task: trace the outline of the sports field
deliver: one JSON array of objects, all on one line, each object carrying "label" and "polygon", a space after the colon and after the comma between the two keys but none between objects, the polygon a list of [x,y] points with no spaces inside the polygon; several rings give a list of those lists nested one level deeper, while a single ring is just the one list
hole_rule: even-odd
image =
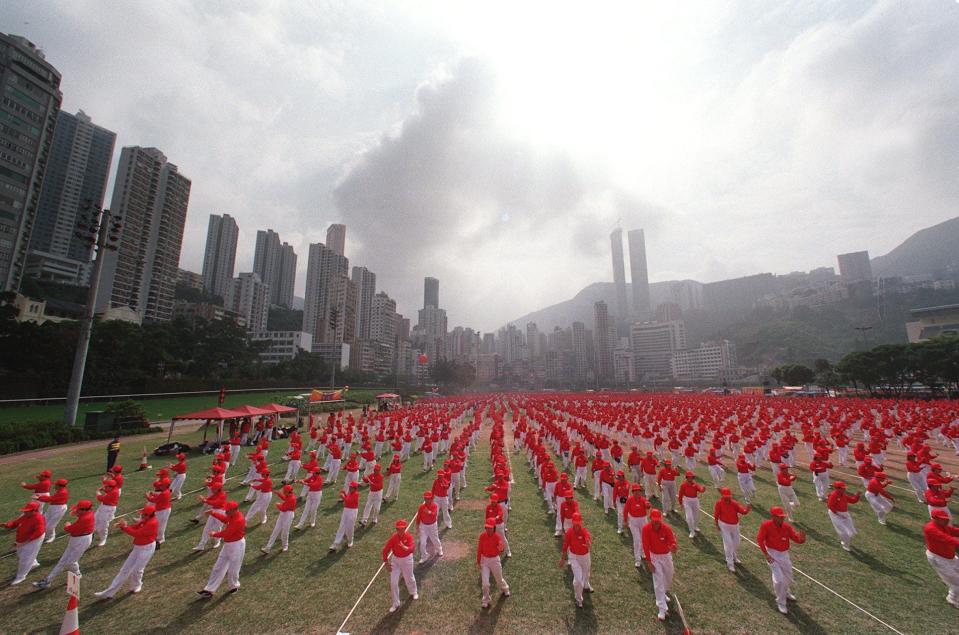
[{"label": "sports field", "polygon": [[[388,575],[380,569],[380,552],[397,518],[410,518],[433,480],[416,454],[405,464],[400,501],[384,504],[379,526],[357,530],[354,548],[328,554],[341,509],[334,491],[326,487],[316,528],[292,532],[290,551],[260,554],[277,514],[273,508],[268,524],[249,529],[240,592],[203,601],[197,597],[216,556],[214,552],[192,553],[201,529],[189,522],[199,506],[194,493],[175,504],[165,543],[147,567],[141,594],[121,594],[109,602],[94,602],[91,592],[106,588],[130,548],[128,536],[112,531],[108,546],[89,551],[82,560],[80,624],[83,631],[116,633],[189,632],[216,633],[235,632],[570,633],[682,633],[686,624],[693,633],[953,633],[959,631],[959,612],[944,602],[946,590],[925,560],[921,528],[929,516],[909,491],[892,488],[898,503],[883,527],[865,502],[851,507],[858,531],[852,554],[842,551],[822,504],[816,500],[809,472],[800,468],[796,489],[802,502],[796,524],[808,534],[807,544],[793,547],[796,601],[786,617],[777,613],[768,568],[759,550],[744,540],[737,574],[726,571],[719,534],[704,516],[701,536],[689,540],[681,515],[669,516],[679,543],[673,592],[683,611],[672,609],[665,624],[657,621],[650,576],[634,568],[629,536],[616,534],[616,524],[584,490],[577,490],[585,525],[593,534],[592,592],[581,610],[574,605],[569,570],[559,568],[560,538],[553,538],[553,523],[523,453],[510,454],[514,479],[508,528],[513,555],[503,568],[513,594],[482,610],[475,552],[491,470],[487,421],[467,467],[468,486],[453,515],[454,529],[441,531],[445,557],[415,568],[421,598],[413,603],[402,590],[403,606],[389,614]],[[62,577],[49,590],[37,591],[29,583],[46,573],[62,552],[67,539],[60,538],[40,550],[40,566],[23,585],[0,587],[0,632],[57,632],[66,602]],[[0,466],[0,519],[12,519],[28,495],[18,484],[44,467],[71,481],[71,503],[81,496],[91,498],[102,474],[105,453],[100,447]],[[130,513],[140,507],[154,471],[135,473],[140,448],[135,441],[124,445],[120,459],[129,473],[117,514]],[[744,537],[754,540],[760,522],[779,500],[769,468],[757,471],[753,512],[742,520]],[[7,531],[0,563],[1,579],[11,580],[15,569],[12,532]],[[232,500],[242,500],[245,459],[228,472],[227,489]],[[211,459],[192,455],[186,491],[196,491]],[[904,487],[901,451],[889,452],[895,486]],[[704,511],[711,511],[717,495],[709,486],[702,498]],[[277,441],[271,448],[270,463],[278,462],[287,441]],[[833,473],[861,490],[849,467]],[[949,472],[958,471],[954,457],[943,453],[940,460]],[[701,483],[710,484],[705,465],[697,471]],[[739,499],[733,472],[726,481]],[[801,449],[798,464],[808,462]],[[508,439],[512,418],[506,417]]]}]

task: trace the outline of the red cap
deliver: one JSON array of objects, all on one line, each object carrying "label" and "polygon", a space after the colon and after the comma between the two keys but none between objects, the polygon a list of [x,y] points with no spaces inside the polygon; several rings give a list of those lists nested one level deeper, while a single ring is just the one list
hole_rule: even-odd
[{"label": "red cap", "polygon": [[664,459],[664,464],[670,464],[672,463],[671,458],[668,458]]},{"label": "red cap", "polygon": [[847,487],[845,482],[840,480],[838,480],[833,483],[833,487],[836,488],[840,489],[844,489]]},{"label": "red cap", "polygon": [[433,497],[433,493],[430,491],[425,491],[423,497],[424,495],[424,499],[432,499]]},{"label": "red cap", "polygon": [[778,506],[775,506],[770,509],[770,515],[776,517],[785,518],[786,514],[782,508]]},{"label": "red cap", "polygon": [[64,487],[68,485],[68,480],[66,479],[61,478],[56,481],[55,484],[58,487]]},{"label": "red cap", "polygon": [[103,485],[105,486],[112,487],[116,487],[117,484],[115,480],[111,479],[107,479],[103,481]]},{"label": "red cap", "polygon": [[663,517],[661,510],[657,509],[652,509],[650,512],[650,520],[657,521],[661,521]]},{"label": "red cap", "polygon": [[349,486],[351,489],[355,489],[359,487],[359,483],[356,481],[351,481],[349,485]]},{"label": "red cap", "polygon": [[186,458],[186,456],[184,453],[180,452],[181,453],[177,453],[175,456],[178,460],[182,460]]},{"label": "red cap", "polygon": [[720,493],[722,497],[731,497],[731,490],[728,488],[724,487],[720,489]]},{"label": "red cap", "polygon": [[686,471],[685,476],[687,478],[695,478],[695,473],[692,471]]},{"label": "red cap", "polygon": [[403,519],[398,519],[395,524],[395,528],[398,530],[406,529],[407,525],[407,522]]},{"label": "red cap", "polygon": [[931,518],[936,519],[949,520],[950,518],[949,513],[943,509],[934,509],[931,513]]},{"label": "red cap", "polygon": [[574,513],[572,517],[572,523],[575,525],[581,525],[582,523],[582,518],[581,514],[577,513]]},{"label": "red cap", "polygon": [[784,470],[788,470],[789,468],[789,466],[785,463],[780,463],[778,466],[781,471]]},{"label": "red cap", "polygon": [[23,506],[20,510],[22,512],[27,512],[38,511],[40,507],[40,503],[36,501],[30,501]]},{"label": "red cap", "polygon": [[495,493],[491,493],[489,498],[490,502],[494,503],[498,502],[498,495],[494,492]]},{"label": "red cap", "polygon": [[239,508],[239,506],[238,502],[234,501],[227,501],[224,506],[225,511],[230,511],[235,510]]},{"label": "red cap", "polygon": [[122,466],[120,465],[114,465],[112,469],[112,470],[114,473],[118,473],[122,472]]},{"label": "red cap", "polygon": [[620,478],[624,478],[625,476],[624,472],[620,470],[620,471],[617,472],[617,477]]},{"label": "red cap", "polygon": [[495,528],[495,521],[490,517],[485,520],[484,527],[487,529],[491,529]]},{"label": "red cap", "polygon": [[290,484],[288,484],[283,486],[282,491],[286,493],[289,493],[293,491],[293,486]]},{"label": "red cap", "polygon": [[640,491],[642,490],[642,486],[638,483],[633,483],[631,486],[631,491],[636,492],[636,491]]},{"label": "red cap", "polygon": [[52,476],[52,472],[49,470],[44,470],[39,473],[39,476],[49,478]]},{"label": "red cap", "polygon": [[376,472],[380,472],[381,470],[381,466],[380,464],[376,464],[374,467],[374,471]]},{"label": "red cap", "polygon": [[141,515],[146,516],[150,516],[155,514],[156,510],[155,506],[151,505],[145,505],[141,511]]},{"label": "red cap", "polygon": [[78,501],[75,507],[79,510],[88,510],[92,509],[93,505],[92,501],[85,499],[83,499]]}]

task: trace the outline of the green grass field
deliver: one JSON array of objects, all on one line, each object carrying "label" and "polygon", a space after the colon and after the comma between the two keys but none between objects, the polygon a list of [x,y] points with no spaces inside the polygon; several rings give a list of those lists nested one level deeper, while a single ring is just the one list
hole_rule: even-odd
[{"label": "green grass field", "polygon": [[[391,615],[387,573],[381,571],[343,628],[343,632],[470,633],[682,633],[683,625],[674,609],[665,624],[657,622],[650,576],[634,568],[629,537],[617,535],[615,520],[580,489],[577,494],[586,522],[594,537],[592,586],[583,609],[575,609],[568,570],[559,569],[560,543],[523,454],[510,455],[515,478],[509,527],[513,555],[503,569],[514,595],[482,611],[475,548],[490,469],[486,438],[469,459],[468,487],[454,514],[454,529],[442,532],[446,557],[415,568],[421,599],[413,603],[403,589],[404,606]],[[842,551],[823,507],[816,499],[808,472],[800,471],[798,525],[808,533],[807,544],[793,548],[793,564],[829,589],[797,574],[793,590],[799,599],[786,617],[776,612],[769,571],[758,549],[744,540],[740,552],[743,562],[736,575],[725,570],[720,537],[707,516],[702,517],[702,536],[690,541],[682,517],[669,517],[679,542],[674,589],[693,633],[892,633],[877,618],[903,633],[955,633],[959,627],[959,613],[944,602],[946,590],[925,561],[921,530],[927,513],[908,492],[901,491],[887,527],[880,526],[866,502],[852,507],[858,530],[852,554]],[[290,552],[260,553],[274,522],[250,529],[239,593],[202,601],[194,593],[205,583],[216,553],[192,554],[200,529],[188,522],[199,506],[193,495],[176,504],[167,532],[167,542],[147,567],[142,593],[96,603],[91,593],[107,586],[131,547],[127,536],[112,534],[107,546],[84,555],[80,628],[92,632],[145,633],[303,632],[335,633],[380,566],[380,551],[397,518],[410,518],[433,477],[422,472],[418,454],[405,465],[400,501],[384,505],[379,526],[358,530],[354,548],[327,554],[341,512],[334,490],[326,489],[316,528],[292,533]],[[0,518],[10,519],[27,496],[18,483],[45,466],[71,481],[72,498],[91,495],[103,468],[103,449],[98,447],[45,459],[32,458],[0,468]],[[0,588],[0,632],[57,632],[66,602],[62,576],[51,590],[37,592],[28,584]],[[768,469],[758,471],[759,494],[752,512],[743,521],[744,535],[752,540],[769,506],[780,503]],[[129,475],[118,513],[130,512],[140,506],[151,472]],[[61,538],[40,550],[41,568],[27,580],[38,580],[57,560],[67,540]],[[197,489],[209,457],[193,457],[186,490]],[[241,498],[242,462],[230,471],[231,498]],[[121,461],[130,469],[137,465],[139,447],[133,442],[124,446]],[[15,569],[15,556],[0,558],[0,579],[9,580]],[[274,443],[270,462],[278,460],[286,442]],[[710,512],[716,495],[707,490],[702,508]],[[700,479],[709,482],[705,467],[699,468]],[[6,533],[4,546],[12,547],[13,537]],[[727,483],[739,494],[732,474]],[[857,603],[858,610],[834,593]]]}]

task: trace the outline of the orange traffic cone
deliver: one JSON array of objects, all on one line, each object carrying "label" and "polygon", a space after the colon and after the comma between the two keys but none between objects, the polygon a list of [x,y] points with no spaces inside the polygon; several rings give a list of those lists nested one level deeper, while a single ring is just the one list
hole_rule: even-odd
[{"label": "orange traffic cone", "polygon": [[140,471],[150,469],[151,467],[148,462],[147,453],[145,446],[142,453],[141,460],[139,468]]},{"label": "orange traffic cone", "polygon": [[79,635],[78,600],[76,596],[70,595],[67,608],[59,633],[59,635]]}]

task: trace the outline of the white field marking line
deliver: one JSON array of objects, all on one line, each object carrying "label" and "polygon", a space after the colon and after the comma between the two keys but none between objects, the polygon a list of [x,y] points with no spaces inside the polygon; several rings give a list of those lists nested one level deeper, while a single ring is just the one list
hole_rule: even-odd
[{"label": "white field marking line", "polygon": [[[385,567],[387,563],[383,562],[375,572],[366,586],[355,602],[347,615],[337,630],[337,635],[345,634],[344,633],[343,629],[379,575]],[[414,535],[414,559],[418,542]]]},{"label": "white field marking line", "polygon": [[[137,508],[123,514],[115,516],[113,520],[115,521],[139,512],[141,508]],[[205,486],[201,488],[189,491],[182,495],[187,496],[198,493],[207,489]],[[15,550],[0,554],[0,560],[14,555],[17,553]],[[54,542],[70,536],[65,531],[54,538]],[[238,478],[241,474],[237,474],[223,480],[226,482]],[[281,460],[268,465],[273,466],[280,464],[283,461]],[[177,502],[174,499],[171,503]]]},{"label": "white field marking line", "polygon": [[[905,635],[904,633],[876,616],[865,609],[804,572],[793,565],[792,569],[798,573],[834,595],[860,611],[898,635]],[[740,537],[759,549],[758,544],[740,532]],[[715,520],[714,516],[703,510],[701,510],[706,515]]]},{"label": "white field marking line", "polygon": [[[839,471],[834,469],[829,472],[852,478],[862,479],[858,474],[851,474]],[[890,484],[886,487],[892,487],[900,490],[907,491],[913,494],[915,494],[914,490],[911,488],[904,487],[893,484]]]}]

